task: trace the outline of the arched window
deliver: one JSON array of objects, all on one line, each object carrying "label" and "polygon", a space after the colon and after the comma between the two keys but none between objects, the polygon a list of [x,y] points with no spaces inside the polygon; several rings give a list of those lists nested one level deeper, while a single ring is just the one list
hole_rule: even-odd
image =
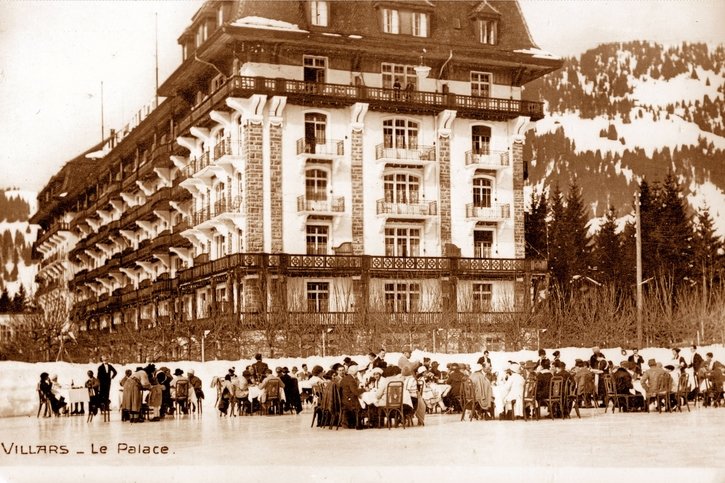
[{"label": "arched window", "polygon": [[315,168],[306,170],[305,184],[306,182],[306,189],[305,194],[308,201],[327,201],[328,179],[327,171]]},{"label": "arched window", "polygon": [[420,177],[413,174],[405,173],[392,173],[384,176],[384,181],[385,201],[391,203],[418,203],[420,190]]},{"label": "arched window", "polygon": [[319,113],[305,113],[305,153],[315,153],[315,145],[320,144],[326,144],[326,115]]},{"label": "arched window", "polygon": [[419,123],[405,119],[390,119],[383,122],[384,146],[386,148],[418,149],[418,141]]},{"label": "arched window", "polygon": [[491,178],[485,177],[475,177],[473,180],[473,206],[481,208],[489,208],[492,206],[493,186],[493,182]]}]

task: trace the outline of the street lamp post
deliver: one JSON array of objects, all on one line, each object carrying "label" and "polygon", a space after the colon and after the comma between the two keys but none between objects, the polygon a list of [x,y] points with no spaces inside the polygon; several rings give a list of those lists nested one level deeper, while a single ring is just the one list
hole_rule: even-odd
[{"label": "street lamp post", "polygon": [[201,344],[201,363],[205,362],[205,340],[208,335],[210,332],[210,330],[204,330],[203,332]]}]

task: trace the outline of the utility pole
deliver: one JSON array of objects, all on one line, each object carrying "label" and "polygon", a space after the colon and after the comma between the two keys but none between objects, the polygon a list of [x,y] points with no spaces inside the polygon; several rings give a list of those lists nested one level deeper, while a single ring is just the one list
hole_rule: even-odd
[{"label": "utility pole", "polygon": [[635,210],[636,232],[636,297],[637,319],[636,332],[637,330],[637,344],[638,348],[641,348],[643,344],[642,313],[643,296],[642,293],[642,244],[641,239],[642,235],[641,228],[640,203],[640,193],[638,190],[635,194]]},{"label": "utility pole", "polygon": [[105,132],[104,125],[104,102],[103,85],[103,81],[101,81],[100,89],[101,91],[101,142],[103,142],[104,138],[104,130]]},{"label": "utility pole", "polygon": [[154,109],[158,107],[158,100],[159,78],[159,74],[158,51],[158,13],[155,13],[155,102]]}]

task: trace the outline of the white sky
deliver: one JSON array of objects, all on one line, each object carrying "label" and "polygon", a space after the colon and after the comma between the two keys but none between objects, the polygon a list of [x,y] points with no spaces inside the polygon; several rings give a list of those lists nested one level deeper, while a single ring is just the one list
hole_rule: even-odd
[{"label": "white sky", "polygon": [[[91,1],[0,1],[0,187],[18,186],[22,189],[39,190],[63,164],[101,140],[101,81],[104,92],[105,129],[120,128],[129,121],[134,112],[154,97],[155,69],[155,12],[158,16],[160,83],[180,64],[181,50],[176,41],[202,2],[197,0]],[[652,40],[664,43],[704,41],[712,44],[725,42],[722,21],[725,17],[725,0],[520,0],[521,6],[535,41],[544,49],[563,56],[571,56],[603,42],[634,40]]]}]

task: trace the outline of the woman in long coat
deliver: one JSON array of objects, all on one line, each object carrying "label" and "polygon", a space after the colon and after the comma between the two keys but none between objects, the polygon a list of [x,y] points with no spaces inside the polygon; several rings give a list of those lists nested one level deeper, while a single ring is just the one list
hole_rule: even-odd
[{"label": "woman in long coat", "polygon": [[141,407],[143,402],[142,395],[142,390],[151,388],[148,376],[145,370],[138,368],[125,382],[123,386],[123,393],[122,410],[128,412],[130,421],[135,422],[141,421],[140,415]]}]

